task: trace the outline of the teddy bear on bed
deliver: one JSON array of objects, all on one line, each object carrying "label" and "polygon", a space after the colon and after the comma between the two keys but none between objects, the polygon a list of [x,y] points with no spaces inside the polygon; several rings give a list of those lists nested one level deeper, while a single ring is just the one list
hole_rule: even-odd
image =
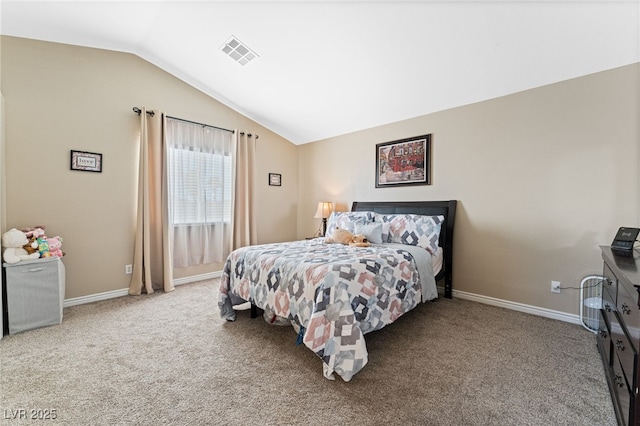
[{"label": "teddy bear on bed", "polygon": [[371,245],[365,236],[361,234],[353,234],[349,231],[341,228],[336,228],[333,232],[331,236],[325,238],[324,242],[328,244],[335,243],[343,244],[352,246],[357,247],[368,247]]}]

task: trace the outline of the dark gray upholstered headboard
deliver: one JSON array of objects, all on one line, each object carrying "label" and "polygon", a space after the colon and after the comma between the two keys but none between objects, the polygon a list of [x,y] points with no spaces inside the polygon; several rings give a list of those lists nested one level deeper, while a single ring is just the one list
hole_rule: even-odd
[{"label": "dark gray upholstered headboard", "polygon": [[449,200],[447,201],[421,201],[399,202],[353,202],[352,207],[352,211],[370,211],[382,214],[408,214],[427,215],[431,216],[438,215],[443,215],[445,218],[440,235],[440,246],[443,250],[444,258],[443,268],[436,277],[436,280],[444,279],[444,295],[447,299],[452,297],[452,271],[453,249],[453,235],[457,200]]}]

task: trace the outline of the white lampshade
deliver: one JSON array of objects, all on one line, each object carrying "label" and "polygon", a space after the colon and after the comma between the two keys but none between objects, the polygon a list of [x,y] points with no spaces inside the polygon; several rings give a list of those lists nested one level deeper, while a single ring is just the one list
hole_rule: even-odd
[{"label": "white lampshade", "polygon": [[318,205],[317,210],[314,216],[314,218],[321,218],[325,219],[329,217],[332,211],[333,211],[331,202],[319,202]]}]

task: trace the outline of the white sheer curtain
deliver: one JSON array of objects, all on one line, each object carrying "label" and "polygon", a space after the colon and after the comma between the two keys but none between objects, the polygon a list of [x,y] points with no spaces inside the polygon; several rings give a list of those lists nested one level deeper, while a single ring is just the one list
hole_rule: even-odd
[{"label": "white sheer curtain", "polygon": [[235,135],[231,132],[167,117],[167,134],[169,173],[169,202],[170,224],[173,228],[172,249],[174,267],[185,267],[216,262],[224,262],[232,248],[233,188],[233,175],[235,144]]}]

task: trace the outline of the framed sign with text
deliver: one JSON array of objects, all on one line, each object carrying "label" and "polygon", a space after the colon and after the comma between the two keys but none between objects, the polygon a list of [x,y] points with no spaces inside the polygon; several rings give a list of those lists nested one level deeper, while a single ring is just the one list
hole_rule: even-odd
[{"label": "framed sign with text", "polygon": [[70,155],[70,169],[73,170],[85,171],[94,172],[102,172],[102,154],[81,151],[71,150]]},{"label": "framed sign with text", "polygon": [[282,180],[281,174],[273,173],[269,173],[269,185],[272,186],[281,186],[281,178]]}]

